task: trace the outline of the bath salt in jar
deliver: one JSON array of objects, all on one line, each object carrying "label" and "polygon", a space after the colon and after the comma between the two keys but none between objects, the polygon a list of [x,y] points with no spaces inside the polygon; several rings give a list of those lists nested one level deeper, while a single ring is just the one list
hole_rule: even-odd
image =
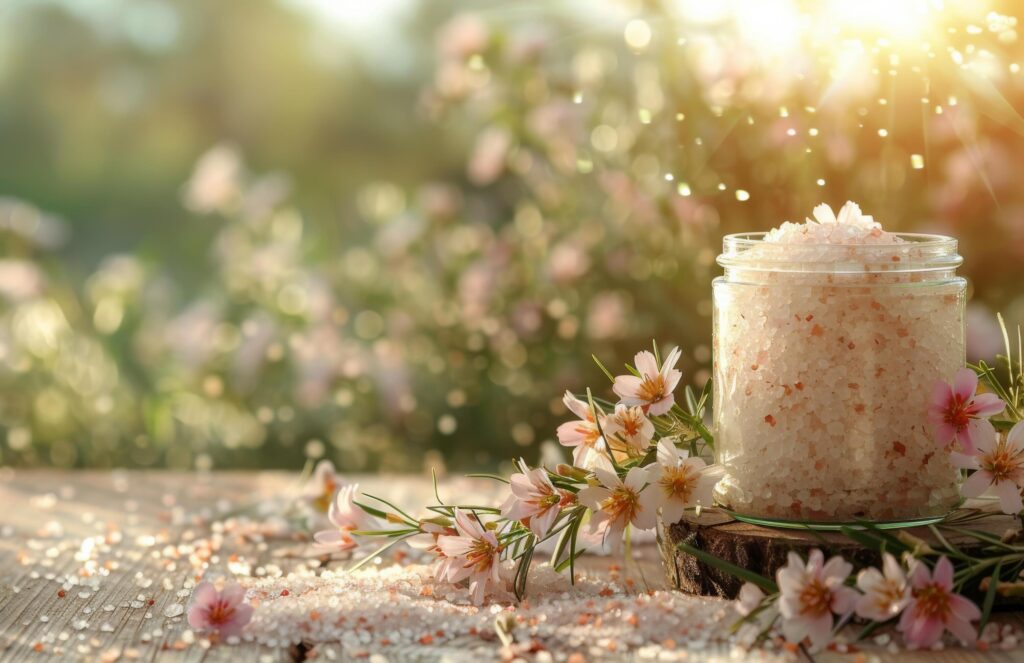
[{"label": "bath salt in jar", "polygon": [[720,262],[725,274],[714,281],[714,412],[716,455],[727,473],[716,489],[716,501],[742,519],[761,524],[830,527],[867,520],[889,527],[939,520],[960,502],[958,474],[944,449],[935,443],[927,419],[928,402],[937,381],[948,381],[965,362],[964,329],[965,281],[954,273],[961,262],[956,240],[944,236],[889,233],[849,202],[836,217],[826,204],[814,209],[815,221],[787,223],[769,232],[726,236]]}]

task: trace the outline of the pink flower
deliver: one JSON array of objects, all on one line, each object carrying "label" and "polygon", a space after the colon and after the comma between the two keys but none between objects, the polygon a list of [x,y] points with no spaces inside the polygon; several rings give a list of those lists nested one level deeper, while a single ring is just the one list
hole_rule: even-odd
[{"label": "pink flower", "polygon": [[639,406],[630,407],[621,403],[615,406],[614,412],[606,418],[603,425],[607,443],[617,458],[630,456],[646,450],[654,436],[655,428]]},{"label": "pink flower", "polygon": [[973,643],[976,638],[976,631],[970,622],[980,619],[981,613],[975,604],[952,591],[954,570],[949,560],[943,555],[937,562],[933,573],[921,562],[916,563],[910,574],[912,597],[899,622],[898,627],[908,645],[924,648],[930,647],[938,641],[946,629],[964,643]]},{"label": "pink flower", "polygon": [[494,532],[485,528],[475,516],[471,516],[456,507],[454,514],[456,535],[438,537],[438,545],[445,555],[451,559],[448,569],[448,581],[456,583],[466,579],[470,579],[470,592],[473,603],[477,605],[482,604],[488,586],[500,583],[500,554],[503,549]]},{"label": "pink flower", "polygon": [[254,611],[253,607],[244,601],[246,590],[237,583],[228,583],[219,593],[211,582],[204,581],[195,586],[192,597],[192,602],[188,610],[187,619],[190,626],[198,630],[216,630],[223,636],[237,635],[251,619]]},{"label": "pink flower", "polygon": [[936,443],[945,447],[957,441],[966,453],[972,453],[976,439],[991,437],[994,429],[986,418],[1001,412],[1005,407],[1005,403],[993,394],[976,394],[978,383],[977,375],[970,369],[964,368],[957,371],[952,386],[943,382],[936,382],[929,407],[928,418],[932,425]]},{"label": "pink flower", "polygon": [[595,457],[606,456],[606,446],[597,422],[599,419],[603,428],[605,416],[599,409],[595,420],[595,411],[586,403],[577,398],[567,390],[562,400],[566,406],[580,420],[563,423],[557,428],[557,437],[562,446],[573,447],[573,465],[587,469],[592,469],[597,461]]},{"label": "pink flower", "polygon": [[852,565],[839,556],[832,557],[826,562],[820,549],[810,551],[806,565],[796,553],[790,551],[787,566],[777,571],[777,582],[780,589],[779,609],[783,619],[783,633],[786,639],[793,643],[800,643],[808,636],[813,650],[821,649],[830,642],[834,625],[833,614],[846,615],[852,612],[859,595],[855,590],[843,584],[852,571]]},{"label": "pink flower", "polygon": [[315,532],[314,537],[317,547],[321,549],[343,551],[357,547],[358,543],[352,535],[352,531],[365,531],[379,529],[378,520],[365,512],[353,502],[358,492],[358,484],[350,484],[340,489],[330,507],[328,514],[328,520],[335,527],[331,529]]},{"label": "pink flower", "polygon": [[653,489],[662,493],[662,516],[665,523],[675,523],[681,519],[686,509],[700,504],[705,507],[710,507],[713,503],[712,491],[724,472],[720,465],[707,466],[701,458],[689,457],[687,452],[678,450],[668,439],[662,439],[657,446],[657,463],[648,466],[648,474]]},{"label": "pink flower", "polygon": [[884,622],[898,615],[910,601],[911,591],[904,573],[895,557],[888,553],[883,553],[883,572],[871,567],[860,572],[857,579],[857,586],[863,593],[856,605],[856,614],[864,618],[880,622]]},{"label": "pink flower", "polygon": [[506,519],[524,521],[539,539],[547,534],[558,517],[563,496],[552,484],[544,468],[529,469],[521,460],[520,467],[524,472],[512,474],[510,478],[511,494],[501,507],[501,513]]},{"label": "pink flower", "polygon": [[317,464],[311,477],[303,492],[303,496],[313,507],[318,512],[324,514],[328,512],[337,491],[344,483],[338,475],[331,461],[324,459]]},{"label": "pink flower", "polygon": [[996,432],[976,438],[974,454],[970,456],[956,453],[950,454],[954,464],[961,468],[977,470],[963,482],[962,493],[965,497],[977,497],[991,489],[998,498],[1003,512],[1009,514],[1019,513],[1024,507],[1021,496],[1021,490],[1024,486],[1024,422],[1018,422],[1007,434],[1003,440]]},{"label": "pink flower", "polygon": [[605,540],[610,540],[612,550],[618,550],[626,525],[632,525],[638,529],[650,529],[655,526],[657,509],[660,505],[660,495],[656,490],[644,489],[648,482],[648,475],[646,470],[639,467],[632,467],[623,481],[615,472],[599,467],[594,470],[600,485],[591,485],[584,488],[577,495],[579,502],[594,511],[590,524],[591,532],[601,532]]},{"label": "pink flower", "polygon": [[640,405],[651,416],[662,415],[669,411],[674,403],[674,397],[672,393],[683,375],[674,368],[681,355],[679,348],[675,348],[670,353],[659,370],[655,356],[649,351],[638,352],[634,360],[636,369],[641,376],[625,375],[617,376],[613,384],[613,390],[620,398],[622,403],[629,406]]}]

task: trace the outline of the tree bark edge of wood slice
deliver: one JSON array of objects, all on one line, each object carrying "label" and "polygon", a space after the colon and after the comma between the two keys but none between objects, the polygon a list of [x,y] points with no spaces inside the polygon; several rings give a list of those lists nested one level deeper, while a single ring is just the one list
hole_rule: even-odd
[{"label": "tree bark edge of wood slice", "polygon": [[[658,543],[669,585],[687,594],[736,599],[743,581],[678,549],[678,544],[684,542],[709,554],[773,580],[776,571],[786,565],[789,551],[795,551],[805,559],[812,548],[820,548],[826,556],[841,555],[857,569],[881,565],[880,553],[859,544],[839,532],[811,532],[799,530],[770,528],[741,522],[719,511],[707,510],[699,516],[688,514],[676,524],[665,524],[659,519],[657,527]],[[998,536],[1016,524],[1013,517],[994,516],[974,524],[974,528]],[[948,540],[966,552],[985,545],[968,537],[946,536]],[[914,527],[902,530],[927,542],[935,542],[935,536],[928,527]]]}]

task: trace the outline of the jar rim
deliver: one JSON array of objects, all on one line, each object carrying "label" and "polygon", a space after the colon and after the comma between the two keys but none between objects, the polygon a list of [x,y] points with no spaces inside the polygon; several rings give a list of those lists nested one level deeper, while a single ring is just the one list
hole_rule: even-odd
[{"label": "jar rim", "polygon": [[902,242],[895,244],[823,243],[786,243],[765,241],[766,232],[749,232],[726,235],[723,239],[723,251],[716,261],[723,267],[741,267],[745,269],[764,269],[772,271],[853,272],[875,271],[898,272],[945,270],[954,269],[963,263],[963,258],[957,253],[958,243],[955,238],[943,235],[922,233],[894,233]]}]

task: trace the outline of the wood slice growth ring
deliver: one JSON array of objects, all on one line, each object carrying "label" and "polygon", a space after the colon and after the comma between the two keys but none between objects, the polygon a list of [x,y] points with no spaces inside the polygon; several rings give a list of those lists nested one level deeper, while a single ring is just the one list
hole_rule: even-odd
[{"label": "wood slice growth ring", "polygon": [[[688,594],[736,599],[743,582],[727,573],[700,561],[695,557],[678,549],[677,544],[683,542],[733,564],[773,579],[777,570],[785,565],[789,551],[795,551],[805,559],[811,549],[820,548],[826,556],[841,555],[858,569],[868,566],[881,566],[880,553],[859,544],[841,533],[769,528],[738,521],[722,511],[706,510],[699,516],[688,514],[676,524],[658,523],[658,539],[669,584]],[[1020,529],[1016,518],[999,514],[971,522],[966,528],[985,532],[998,538],[1008,531]],[[982,542],[965,535],[945,533],[943,538],[968,554],[984,546]],[[893,534],[903,531],[929,543],[938,543],[935,535],[929,527],[916,527],[903,530],[889,530]]]}]

